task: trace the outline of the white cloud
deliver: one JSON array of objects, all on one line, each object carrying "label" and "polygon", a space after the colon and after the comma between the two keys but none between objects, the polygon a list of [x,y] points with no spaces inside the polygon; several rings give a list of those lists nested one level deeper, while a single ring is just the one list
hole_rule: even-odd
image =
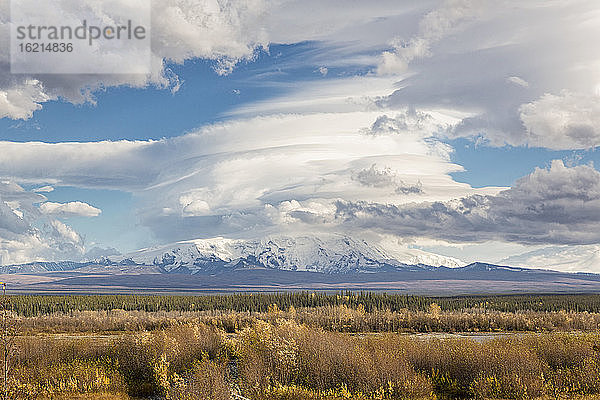
[{"label": "white cloud", "polygon": [[584,245],[582,246],[553,246],[526,252],[522,254],[510,256],[501,261],[503,264],[512,265],[517,265],[527,267],[547,269],[569,272],[581,272],[600,273],[600,245]]},{"label": "white cloud", "polygon": [[226,74],[239,60],[251,58],[256,48],[268,45],[267,32],[261,27],[262,21],[276,2],[265,0],[243,0],[234,2],[216,1],[196,1],[186,2],[161,0],[153,2],[153,51],[158,57],[180,63],[193,57],[218,60],[217,72]]},{"label": "white cloud", "polygon": [[77,260],[82,257],[84,250],[84,242],[80,235],[67,225],[53,218],[43,215],[38,208],[38,204],[46,200],[44,196],[25,190],[20,186],[12,182],[4,181],[0,183],[0,265],[59,259]]},{"label": "white cloud", "polygon": [[460,24],[476,17],[486,5],[488,1],[476,0],[444,0],[441,6],[427,13],[420,22],[418,34],[407,41],[396,38],[392,44],[395,50],[383,52],[377,70],[378,74],[401,74],[407,71],[410,63],[414,60],[431,56],[432,48],[436,43],[459,28]]},{"label": "white cloud", "polygon": [[420,25],[434,15],[430,37],[422,25],[416,35],[405,35],[396,41],[395,50],[385,55],[386,61],[378,67],[382,70],[404,72],[399,83],[400,88],[383,103],[387,106],[411,106],[430,109],[445,107],[467,113],[460,124],[446,134],[450,137],[485,138],[484,144],[495,146],[536,146],[554,149],[581,149],[598,145],[597,136],[597,86],[600,81],[600,58],[595,41],[590,39],[600,35],[600,15],[597,4],[579,0],[563,2],[521,2],[509,0],[500,2],[473,2],[478,4],[472,8],[468,1],[446,2],[423,18]]},{"label": "white cloud", "polygon": [[406,184],[405,182],[398,178],[397,173],[388,167],[380,169],[376,164],[372,164],[370,168],[366,168],[355,172],[351,178],[365,186],[375,188],[393,188],[396,193],[409,194],[422,194],[423,191],[421,182],[417,180],[414,184]]},{"label": "white cloud", "polygon": [[515,84],[525,88],[529,87],[529,83],[523,79],[517,76],[511,76],[505,79],[507,80],[507,81]]},{"label": "white cloud", "polygon": [[[424,200],[446,199],[474,192],[470,187],[453,181],[449,173],[461,169],[449,161],[447,153],[439,151],[439,144],[430,138],[425,127],[417,128],[410,125],[393,127],[387,131],[379,130],[380,123],[370,127],[382,115],[372,112],[335,113],[296,115],[276,115],[233,121],[203,128],[200,132],[157,145],[169,147],[178,158],[167,163],[158,180],[140,195],[142,203],[142,219],[166,240],[183,239],[199,236],[234,235],[259,235],[270,229],[302,229],[299,225],[320,221],[325,225],[333,216],[334,209],[332,202],[340,198],[403,202],[413,201],[416,194]],[[371,168],[389,175],[391,185],[370,185],[369,172]],[[424,124],[434,126],[445,124],[432,117]]]},{"label": "white cloud", "polygon": [[83,241],[80,235],[72,228],[58,220],[52,220],[50,223],[54,230],[54,235],[70,244],[75,248],[82,249]]},{"label": "white cloud", "polygon": [[152,158],[162,159],[166,150],[164,142],[142,141],[127,141],[109,142],[89,143],[62,143],[52,144],[36,142],[32,143],[0,142],[0,151],[3,155],[0,159],[0,176],[10,179],[16,177],[20,181],[35,183],[59,183],[82,187],[123,189],[132,190],[136,188],[143,188],[155,180],[159,174],[162,167],[159,163],[149,162]]},{"label": "white cloud", "polygon": [[34,79],[26,79],[21,82],[16,83],[4,88],[0,87],[0,118],[8,117],[14,119],[28,119],[33,116],[33,112],[42,108],[41,104],[50,100],[56,99],[56,97],[46,93],[41,82]]},{"label": "white cloud", "polygon": [[369,110],[374,111],[380,111],[381,107],[376,103],[380,98],[388,95],[394,86],[396,79],[391,77],[355,76],[348,78],[342,78],[326,80],[304,81],[291,85],[284,96],[264,101],[258,101],[242,106],[227,113],[231,117],[244,117],[260,115],[288,113],[302,114],[315,113],[329,113],[352,112]]},{"label": "white cloud", "polygon": [[[185,216],[197,216],[210,215],[210,205],[206,201],[195,198],[194,193],[188,193],[183,195],[178,199],[182,207],[182,211]],[[201,196],[203,194],[195,193],[197,195]]]},{"label": "white cloud", "polygon": [[[204,127],[197,132],[171,139],[143,142],[62,143],[58,144],[0,142],[0,152],[7,155],[0,160],[0,176],[21,181],[50,182],[54,185],[125,190],[134,193],[138,202],[140,219],[166,241],[206,236],[241,234],[256,235],[268,229],[301,229],[301,225],[322,221],[325,230],[335,211],[334,202],[338,200],[405,203],[413,201],[443,201],[475,193],[496,193],[498,189],[476,190],[451,178],[450,174],[462,169],[450,161],[451,148],[432,138],[433,132],[449,127],[457,119],[438,112],[405,110],[390,117],[374,111],[364,111],[275,115],[236,120]],[[41,207],[42,212],[93,215],[99,212],[84,205],[44,203]],[[336,99],[338,105],[344,110],[344,102]]]},{"label": "white cloud", "polygon": [[559,95],[545,94],[535,101],[522,105],[519,110],[521,119],[527,130],[528,140],[529,145],[559,150],[566,149],[589,149],[600,145],[600,96],[593,94],[576,94],[569,91],[562,91]]},{"label": "white cloud", "polygon": [[47,193],[52,192],[54,191],[54,187],[50,186],[46,185],[48,186],[44,186],[37,188],[33,189],[32,191],[36,193]]},{"label": "white cloud", "polygon": [[[148,75],[41,75],[37,76],[11,75],[8,64],[9,10],[9,1],[0,4],[0,31],[3,41],[0,52],[0,117],[9,117],[15,119],[30,119],[34,111],[39,110],[44,102],[61,98],[74,102],[93,101],[92,92],[103,87],[126,85],[137,87],[152,85],[176,88],[179,83],[178,78],[165,68],[165,62],[170,61],[180,63],[187,59],[200,58],[215,60],[217,74],[227,74],[239,60],[252,58],[256,49],[268,45],[267,32],[259,25],[273,4],[270,0],[204,1],[152,0],[153,19],[152,28],[152,73]],[[99,7],[94,7],[94,0],[84,0],[76,3],[66,1],[60,2],[60,10],[53,9],[56,3],[39,3],[40,11],[54,14],[58,12],[66,19],[77,21],[91,18],[90,12],[96,13],[95,18],[99,20],[111,20]],[[122,60],[128,64],[146,62],[140,59],[129,57]],[[82,66],[91,60],[81,59]]]},{"label": "white cloud", "polygon": [[40,205],[40,210],[43,214],[50,215],[55,215],[64,217],[73,216],[95,217],[101,214],[101,210],[83,202],[76,201],[74,202],[63,203],[47,202]]}]

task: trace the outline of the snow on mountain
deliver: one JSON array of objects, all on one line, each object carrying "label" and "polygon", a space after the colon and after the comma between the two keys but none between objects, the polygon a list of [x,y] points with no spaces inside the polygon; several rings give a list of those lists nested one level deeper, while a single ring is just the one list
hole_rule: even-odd
[{"label": "snow on mountain", "polygon": [[384,248],[388,257],[392,258],[404,264],[411,265],[427,265],[437,267],[443,266],[451,268],[459,268],[467,265],[468,264],[458,259],[417,249],[398,246],[394,247],[387,244],[382,243],[378,246]]},{"label": "snow on mountain", "polygon": [[221,238],[203,239],[181,242],[175,244],[140,250],[117,259],[111,259],[116,262],[130,261],[139,264],[158,266],[166,272],[215,272],[229,269],[250,268],[268,268],[281,270],[332,273],[371,272],[415,266],[435,267],[439,266],[458,267],[466,265],[461,261],[416,249],[410,249],[387,245],[374,245],[342,235],[321,235],[317,236],[272,236],[257,240],[245,240]]},{"label": "snow on mountain", "polygon": [[582,245],[580,246],[553,246],[540,249],[504,259],[500,262],[510,265],[520,265],[532,268],[546,268],[558,271],[567,272],[577,272],[600,273],[600,245]]}]

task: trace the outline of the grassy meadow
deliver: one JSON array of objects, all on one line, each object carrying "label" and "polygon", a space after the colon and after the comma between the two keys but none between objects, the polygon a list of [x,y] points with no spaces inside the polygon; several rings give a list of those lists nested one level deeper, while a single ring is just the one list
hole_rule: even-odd
[{"label": "grassy meadow", "polygon": [[600,399],[600,295],[508,296],[435,298],[369,293],[288,293],[284,294],[246,294],[210,296],[8,296],[6,330],[2,328],[0,370],[5,356],[9,365],[6,385],[0,376],[3,398],[9,399],[193,399],[309,400],[460,399]]}]

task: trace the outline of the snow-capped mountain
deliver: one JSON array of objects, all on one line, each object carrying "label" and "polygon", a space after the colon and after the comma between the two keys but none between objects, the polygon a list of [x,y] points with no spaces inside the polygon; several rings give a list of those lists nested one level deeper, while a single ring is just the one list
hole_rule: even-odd
[{"label": "snow-capped mountain", "polygon": [[566,272],[579,272],[598,273],[600,270],[600,245],[581,245],[579,246],[551,246],[503,259],[501,262],[508,265],[517,265],[534,268],[546,268]]},{"label": "snow-capped mountain", "polygon": [[374,243],[344,236],[319,234],[299,236],[272,236],[254,240],[216,238],[188,241],[139,251],[123,256],[111,256],[84,262],[60,261],[1,266],[2,279],[14,289],[35,292],[127,293],[141,291],[147,293],[183,293],[298,290],[387,290],[408,293],[447,295],[493,293],[574,292],[598,292],[600,288],[600,275],[559,272],[477,262],[466,265],[458,260],[407,247],[391,238],[384,238]]},{"label": "snow-capped mountain", "polygon": [[319,236],[272,236],[257,240],[241,240],[221,238],[203,239],[181,242],[170,245],[141,250],[119,258],[111,258],[111,261],[120,263],[129,262],[137,264],[158,266],[165,272],[218,272],[226,270],[259,268],[292,271],[303,271],[329,273],[375,272],[388,270],[414,268],[457,267],[466,265],[459,260],[425,252],[421,250],[371,244],[342,235]]}]

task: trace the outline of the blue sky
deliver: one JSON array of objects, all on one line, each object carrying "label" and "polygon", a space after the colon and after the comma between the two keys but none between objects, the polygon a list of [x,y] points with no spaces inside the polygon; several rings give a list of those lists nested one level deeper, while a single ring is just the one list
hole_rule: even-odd
[{"label": "blue sky", "polygon": [[509,146],[497,147],[480,146],[467,139],[457,139],[448,142],[454,148],[453,161],[463,166],[465,170],[453,174],[456,180],[467,183],[475,187],[496,186],[510,186],[516,180],[530,173],[537,167],[549,167],[552,160],[559,159],[563,160],[568,164],[589,164],[600,165],[600,153],[594,149],[584,150],[570,150],[556,151],[540,148],[518,147]]},{"label": "blue sky", "polygon": [[257,82],[252,84],[252,79],[266,67],[277,69],[277,59],[268,54],[261,53],[255,62],[240,65],[230,76],[218,76],[213,69],[214,62],[205,60],[188,60],[183,65],[171,64],[166,67],[179,77],[184,83],[176,93],[151,86],[145,88],[111,87],[94,92],[95,104],[89,102],[77,105],[58,100],[48,103],[28,121],[15,121],[5,118],[1,120],[2,140],[27,141],[62,142],[67,141],[142,140],[178,136],[185,132],[222,119],[224,112],[244,103],[266,98],[278,92],[272,88],[264,88]]},{"label": "blue sky", "polygon": [[[600,62],[592,39],[598,35],[598,7],[584,1],[570,0],[559,4],[540,1],[499,4],[467,0],[344,2],[282,2],[242,0],[230,3],[153,1],[153,12],[162,19],[153,21],[152,73],[147,75],[16,75],[0,70],[0,205],[6,220],[0,220],[0,263],[47,259],[85,259],[87,254],[122,252],[182,240],[219,236],[243,238],[310,233],[342,233],[405,249],[417,248],[468,261],[509,261],[529,266],[600,271],[590,260],[600,249],[596,226],[600,196],[599,152],[595,150],[600,143]],[[62,11],[77,18],[76,9]],[[122,62],[139,63],[124,56]]]}]

